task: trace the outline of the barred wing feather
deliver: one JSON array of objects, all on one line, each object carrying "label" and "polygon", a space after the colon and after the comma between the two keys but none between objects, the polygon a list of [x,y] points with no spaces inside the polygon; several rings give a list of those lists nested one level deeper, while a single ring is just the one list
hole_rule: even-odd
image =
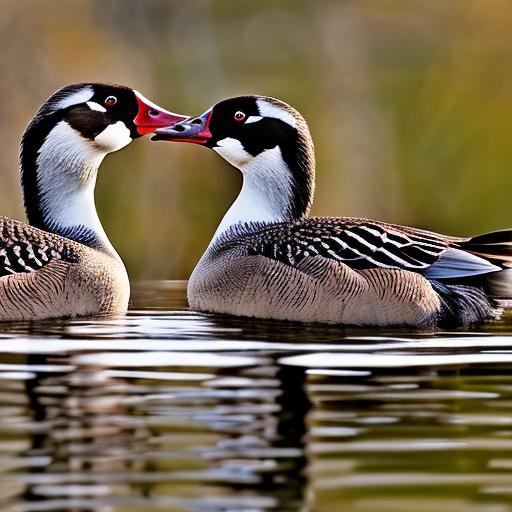
[{"label": "barred wing feather", "polygon": [[501,270],[501,268],[481,257],[457,248],[468,239],[447,237],[423,230],[376,222],[365,219],[341,218],[318,218],[312,217],[301,219],[292,223],[284,223],[269,225],[263,227],[244,238],[250,254],[260,254],[293,266],[309,256],[318,256],[339,261],[357,270],[376,268],[398,268],[421,273],[431,279],[445,279],[470,276]]},{"label": "barred wing feather", "polygon": [[63,259],[68,261],[72,260],[69,249],[61,237],[43,231],[17,220],[6,217],[0,217],[0,278],[8,275],[33,272],[41,269],[53,261]]}]

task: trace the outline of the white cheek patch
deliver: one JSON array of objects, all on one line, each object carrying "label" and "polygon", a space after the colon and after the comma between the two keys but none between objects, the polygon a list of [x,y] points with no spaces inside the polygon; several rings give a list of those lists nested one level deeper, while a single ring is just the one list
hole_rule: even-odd
[{"label": "white cheek patch", "polygon": [[217,146],[212,149],[215,151],[231,164],[238,168],[242,167],[249,163],[254,157],[247,152],[242,145],[239,140],[230,137],[217,141]]},{"label": "white cheek patch", "polygon": [[257,122],[262,120],[264,118],[261,116],[249,116],[245,122],[245,124],[249,124]]},{"label": "white cheek patch", "polygon": [[295,118],[292,113],[287,111],[283,108],[275,105],[265,100],[259,99],[257,101],[258,109],[260,113],[263,117],[267,117],[279,119],[284,122],[293,127],[296,128],[297,122]]},{"label": "white cheek patch", "polygon": [[59,101],[56,105],[56,109],[63,109],[71,106],[80,104],[88,102],[93,96],[94,92],[91,87],[85,87],[80,90],[66,96]]},{"label": "white cheek patch", "polygon": [[101,112],[107,112],[106,108],[95,102],[90,101],[86,102],[86,103],[91,110],[93,110]]},{"label": "white cheek patch", "polygon": [[116,151],[128,145],[132,140],[129,129],[126,126],[121,120],[108,126],[99,134],[95,137],[94,142],[95,144],[105,151],[110,152]]}]

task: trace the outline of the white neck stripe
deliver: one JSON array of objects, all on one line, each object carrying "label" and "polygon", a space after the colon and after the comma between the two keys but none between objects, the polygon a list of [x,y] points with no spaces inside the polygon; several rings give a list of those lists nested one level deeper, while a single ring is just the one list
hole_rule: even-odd
[{"label": "white neck stripe", "polygon": [[285,110],[279,107],[264,99],[258,99],[257,102],[258,109],[261,116],[266,117],[278,119],[282,121],[295,128],[297,127],[297,121],[291,112]]},{"label": "white neck stripe", "polygon": [[91,99],[94,95],[94,92],[92,88],[87,86],[82,89],[66,96],[56,103],[55,110],[64,109],[71,106],[80,104],[85,103]]}]

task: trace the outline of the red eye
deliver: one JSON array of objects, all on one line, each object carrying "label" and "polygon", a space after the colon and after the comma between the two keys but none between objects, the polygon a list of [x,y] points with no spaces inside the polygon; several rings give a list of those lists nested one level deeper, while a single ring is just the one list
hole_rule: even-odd
[{"label": "red eye", "polygon": [[242,122],[246,117],[246,115],[244,112],[238,111],[234,114],[234,120],[238,122]]},{"label": "red eye", "polygon": [[114,96],[109,96],[105,99],[104,104],[104,105],[110,107],[114,106],[117,102],[117,98]]}]

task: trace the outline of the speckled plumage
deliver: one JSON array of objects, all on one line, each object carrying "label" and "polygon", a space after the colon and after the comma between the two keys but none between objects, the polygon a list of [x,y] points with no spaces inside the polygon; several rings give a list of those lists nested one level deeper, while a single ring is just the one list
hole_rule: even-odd
[{"label": "speckled plumage", "polygon": [[97,314],[112,315],[124,313],[127,308],[130,290],[128,278],[124,264],[118,256],[33,227],[15,219],[0,216],[0,321],[9,320],[34,320],[55,317],[71,317]]},{"label": "speckled plumage", "polygon": [[272,224],[256,229],[246,226],[246,234],[237,240],[247,246],[249,255],[260,254],[293,266],[308,256],[319,256],[344,262],[356,269],[400,267],[411,270],[425,269],[437,260],[442,252],[452,243],[464,240],[446,237],[418,229],[406,228],[362,218],[307,217],[288,222]]},{"label": "speckled plumage", "polygon": [[[209,248],[196,267],[189,281],[188,298],[193,309],[220,313],[297,321],[360,325],[406,325],[425,326],[469,324],[499,316],[501,309],[483,290],[482,286],[470,286],[460,282],[444,282],[428,279],[422,275],[448,248],[471,247],[471,239],[445,236],[422,230],[393,225],[365,219],[304,217],[293,222],[236,226],[224,234]],[[371,235],[372,243],[376,242],[376,232],[385,233],[387,237],[375,251],[348,236],[348,232]],[[391,249],[396,261],[385,253],[379,254],[379,248]],[[351,243],[343,247],[334,238]]]}]

